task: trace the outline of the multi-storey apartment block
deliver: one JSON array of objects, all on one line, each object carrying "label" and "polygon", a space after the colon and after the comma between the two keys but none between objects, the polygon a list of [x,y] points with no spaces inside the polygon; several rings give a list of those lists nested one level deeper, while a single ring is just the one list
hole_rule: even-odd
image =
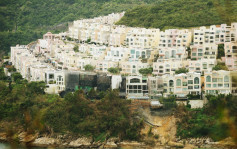
[{"label": "multi-storey apartment block", "polygon": [[159,60],[185,60],[187,57],[187,53],[185,48],[184,47],[180,47],[178,48],[160,48],[159,53]]},{"label": "multi-storey apartment block", "polygon": [[160,30],[158,29],[154,29],[138,28],[134,28],[130,30],[129,30],[127,34],[126,40],[126,44],[128,47],[137,48],[154,48],[158,46],[159,40]]},{"label": "multi-storey apartment block", "polygon": [[127,77],[126,78],[126,90],[127,98],[130,99],[146,99],[150,98],[148,96],[148,85],[147,87],[148,81],[146,77],[138,76],[129,76]]},{"label": "multi-storey apartment block", "polygon": [[192,35],[191,31],[184,29],[186,30],[170,29],[168,30],[167,30],[160,32],[160,37],[159,48],[166,48],[183,47],[188,47],[190,44],[192,40]]},{"label": "multi-storey apartment block", "polygon": [[229,43],[225,43],[225,57],[222,58],[222,60],[223,60],[230,71],[236,71],[237,69],[237,42],[227,42]]},{"label": "multi-storey apartment block", "polygon": [[217,44],[222,44],[226,42],[236,42],[237,38],[237,23],[232,23],[231,26],[226,25],[228,24],[214,25],[210,26],[210,28],[204,27],[200,27],[199,29],[195,29],[194,32],[194,45],[212,44],[214,43]]},{"label": "multi-storey apartment block", "polygon": [[220,70],[218,71],[207,72],[204,74],[205,80],[205,93],[208,94],[230,94],[232,92],[231,87],[232,87],[231,72],[229,71]]},{"label": "multi-storey apartment block", "polygon": [[153,65],[153,73],[154,75],[158,75],[161,76],[165,74],[169,74],[173,75],[177,69],[184,67],[184,63],[181,61],[168,60],[166,61],[162,61],[154,62]]},{"label": "multi-storey apartment block", "polygon": [[200,45],[194,45],[190,47],[191,49],[191,59],[194,59],[199,60],[203,58],[206,59],[216,59],[217,55],[218,47],[218,45],[214,44],[205,44],[207,43]]},{"label": "multi-storey apartment block", "polygon": [[208,72],[212,71],[212,68],[217,64],[217,60],[215,59],[202,59],[198,60],[191,60],[187,61],[189,62],[188,69],[189,67],[189,72],[195,72],[203,74],[204,72]]}]

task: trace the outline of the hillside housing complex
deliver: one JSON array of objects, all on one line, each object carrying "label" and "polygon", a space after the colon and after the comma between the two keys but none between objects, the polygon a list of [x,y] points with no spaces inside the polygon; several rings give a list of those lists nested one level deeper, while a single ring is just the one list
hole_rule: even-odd
[{"label": "hillside housing complex", "polygon": [[[11,54],[10,61],[26,80],[31,81],[45,81],[47,85],[46,93],[57,94],[66,91],[74,91],[80,89],[88,91],[93,88],[97,90],[104,91],[108,89],[119,89],[121,93],[128,99],[158,99],[163,96],[167,97],[174,94],[178,98],[185,98],[189,95],[200,95],[200,97],[207,94],[237,94],[237,84],[234,83],[233,76],[237,74],[237,23],[217,25],[213,25],[209,27],[202,27],[194,29],[170,29],[163,31],[159,29],[136,28],[124,26],[114,24],[123,17],[124,13],[111,14],[107,16],[90,19],[77,20],[70,24],[68,32],[55,34],[49,32],[44,35],[43,39],[39,39],[34,43],[27,45],[17,45],[11,48]],[[214,71],[213,68],[222,61],[229,69]],[[143,75],[138,71],[145,68],[153,68],[153,74]],[[224,56],[218,59],[218,46],[224,44]],[[90,72],[85,70],[85,65],[90,65],[94,67],[94,71]],[[117,68],[121,71],[116,74],[109,72],[109,68]],[[188,72],[178,74],[177,71],[181,68],[187,68]]]}]

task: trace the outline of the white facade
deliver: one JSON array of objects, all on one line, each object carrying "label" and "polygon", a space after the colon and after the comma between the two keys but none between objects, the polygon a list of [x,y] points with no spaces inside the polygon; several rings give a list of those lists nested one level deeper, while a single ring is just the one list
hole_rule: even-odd
[{"label": "white facade", "polygon": [[183,47],[188,47],[190,44],[192,40],[192,33],[188,30],[168,29],[170,30],[167,30],[160,32],[160,37],[159,48],[166,48]]},{"label": "white facade", "polygon": [[231,72],[229,71],[219,70],[221,71],[217,71],[207,72],[204,74],[205,82],[205,93],[208,94],[230,94],[232,92],[231,87],[232,87]]}]

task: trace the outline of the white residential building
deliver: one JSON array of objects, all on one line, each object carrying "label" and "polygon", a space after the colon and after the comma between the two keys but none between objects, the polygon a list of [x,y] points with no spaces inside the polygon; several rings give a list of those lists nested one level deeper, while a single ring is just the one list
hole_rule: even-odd
[{"label": "white residential building", "polygon": [[194,59],[199,60],[203,58],[206,59],[215,59],[217,58],[218,50],[218,45],[214,44],[205,44],[207,43],[200,45],[195,45],[190,47],[191,49],[191,59]]},{"label": "white residential building", "polygon": [[120,62],[119,65],[122,70],[120,73],[123,74],[137,75],[141,74],[139,72],[140,69],[152,67],[147,63],[143,63],[139,61],[137,62],[131,62],[123,61],[125,62]]},{"label": "white residential building", "polygon": [[159,58],[157,59],[162,60],[175,60],[177,61],[186,60],[187,56],[186,48],[184,47],[181,47],[177,48],[160,48],[159,53]]},{"label": "white residential building", "polygon": [[166,74],[168,74],[173,75],[175,72],[175,70],[179,70],[177,69],[185,67],[185,63],[182,61],[166,60],[168,61],[162,61],[154,62],[153,65],[153,73],[154,75],[158,75],[160,76]]},{"label": "white residential building", "polygon": [[192,40],[192,35],[191,31],[190,31],[186,29],[182,30],[174,29],[168,29],[170,30],[166,30],[161,32],[160,31],[159,48],[166,48],[183,47],[188,47],[190,44]]},{"label": "white residential building", "polygon": [[204,80],[205,88],[205,93],[208,94],[230,94],[232,91],[231,86],[232,88],[231,72],[229,71],[220,70],[218,71],[207,72],[204,74],[205,82]]},{"label": "white residential building", "polygon": [[230,71],[237,71],[237,42],[227,42],[227,44],[226,42],[224,46],[225,48],[225,57],[222,58],[222,60],[223,60]]},{"label": "white residential building", "polygon": [[217,60],[215,59],[202,59],[198,60],[191,60],[187,61],[189,62],[189,72],[192,72],[203,73],[212,71],[212,68],[217,64]]},{"label": "white residential building", "polygon": [[148,83],[148,79],[146,77],[138,76],[127,76],[126,79],[126,90],[127,98],[130,99],[147,99],[149,98]]},{"label": "white residential building", "polygon": [[159,43],[159,39],[160,31],[159,29],[155,29],[137,28],[132,28],[127,34],[126,40],[126,44],[128,47],[135,48],[153,48],[157,47]]}]

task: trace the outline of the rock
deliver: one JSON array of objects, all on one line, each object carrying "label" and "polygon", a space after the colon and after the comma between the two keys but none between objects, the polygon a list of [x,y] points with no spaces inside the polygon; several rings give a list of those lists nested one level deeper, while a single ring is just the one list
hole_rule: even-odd
[{"label": "rock", "polygon": [[109,142],[115,142],[115,143],[119,141],[119,138],[113,137],[111,138],[110,138],[106,141]]},{"label": "rock", "polygon": [[0,141],[7,141],[7,134],[5,133],[0,133]]},{"label": "rock", "polygon": [[102,143],[100,142],[93,142],[91,146],[91,148],[98,148],[102,146]]},{"label": "rock", "polygon": [[117,148],[118,147],[117,144],[116,144],[113,142],[107,142],[104,146],[104,148]]},{"label": "rock", "polygon": [[81,137],[83,138],[77,138],[79,139],[70,142],[69,145],[71,147],[89,147],[92,143],[91,144],[92,140],[91,138]]},{"label": "rock", "polygon": [[118,143],[118,146],[123,147],[128,146],[137,147],[146,146],[144,145],[146,144],[142,143],[135,141],[130,141],[132,142],[128,141],[130,142],[126,141],[125,141]]},{"label": "rock", "polygon": [[33,134],[35,135],[31,134],[27,134],[27,132],[21,132],[18,136],[18,137],[20,141],[21,142],[28,143],[33,141],[37,138],[38,134]]},{"label": "rock", "polygon": [[52,146],[56,146],[60,145],[60,142],[62,142],[58,139],[51,138],[45,137],[40,137],[42,138],[38,138],[34,140],[31,144],[33,146],[45,147]]},{"label": "rock", "polygon": [[182,148],[185,146],[181,143],[173,142],[174,141],[169,141],[168,144],[169,146]]}]

